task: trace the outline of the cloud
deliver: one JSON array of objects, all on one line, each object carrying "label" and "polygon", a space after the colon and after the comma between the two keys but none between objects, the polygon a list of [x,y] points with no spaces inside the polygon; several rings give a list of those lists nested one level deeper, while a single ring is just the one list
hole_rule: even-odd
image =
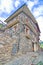
[{"label": "cloud", "polygon": [[35,5],[38,4],[39,0],[34,0],[34,3]]},{"label": "cloud", "polygon": [[[15,7],[18,7],[19,3],[20,4],[19,0],[14,1],[16,0],[12,1],[14,0],[0,0],[0,19],[3,21],[5,18],[4,17],[8,18],[7,17],[7,16],[12,14],[10,13],[15,10]],[[3,14],[4,13],[6,14]],[[2,18],[3,18],[3,19],[2,20]]]},{"label": "cloud", "polygon": [[20,1],[16,0],[18,1],[15,1],[14,5],[15,3],[15,7],[19,7],[18,6],[20,3]]},{"label": "cloud", "polygon": [[12,0],[0,0],[1,4],[0,2],[0,14],[3,12],[5,12],[9,14],[14,8],[12,4],[13,4]]},{"label": "cloud", "polygon": [[43,40],[43,17],[41,16],[36,19],[39,25],[40,31],[41,29],[40,39]]},{"label": "cloud", "polygon": [[35,8],[34,8],[33,12],[35,13],[33,13],[36,18],[39,16],[43,15],[43,5],[39,5],[39,7]]},{"label": "cloud", "polygon": [[32,10],[33,6],[38,4],[38,2],[39,0],[30,1],[30,0],[27,2],[27,4],[30,10]]},{"label": "cloud", "polygon": [[22,1],[26,2],[30,0],[22,0]]}]

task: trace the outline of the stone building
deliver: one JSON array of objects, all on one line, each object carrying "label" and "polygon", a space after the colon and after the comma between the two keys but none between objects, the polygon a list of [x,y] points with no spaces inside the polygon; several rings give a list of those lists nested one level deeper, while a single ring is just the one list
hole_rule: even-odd
[{"label": "stone building", "polygon": [[3,30],[0,30],[0,45],[1,43],[0,48],[0,56],[1,58],[0,59],[4,59],[2,60],[6,59],[4,60],[8,59],[13,55],[14,55],[19,52],[22,53],[26,53],[32,51],[38,51],[40,47],[39,46],[39,42],[40,30],[37,22],[34,17],[31,13],[27,6],[27,4],[26,6],[25,4],[21,7],[9,17],[4,21],[8,24],[6,26],[1,29]]}]

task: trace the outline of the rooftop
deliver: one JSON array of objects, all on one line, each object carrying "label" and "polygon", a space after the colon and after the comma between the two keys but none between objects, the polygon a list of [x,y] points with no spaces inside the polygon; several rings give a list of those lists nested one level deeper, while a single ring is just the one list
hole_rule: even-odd
[{"label": "rooftop", "polygon": [[23,12],[27,15],[32,19],[34,23],[37,23],[37,27],[40,33],[40,30],[37,22],[32,14],[26,4],[24,3],[22,6],[15,11],[14,12],[13,14],[8,17],[8,18],[4,21],[8,23],[10,21],[20,13]]}]

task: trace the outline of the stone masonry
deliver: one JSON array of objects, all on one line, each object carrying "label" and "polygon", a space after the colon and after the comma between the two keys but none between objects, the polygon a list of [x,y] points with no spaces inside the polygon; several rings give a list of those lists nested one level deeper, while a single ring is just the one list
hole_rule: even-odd
[{"label": "stone masonry", "polygon": [[[20,9],[10,17],[4,21],[7,22],[7,26],[6,24],[4,28],[3,26],[0,30],[0,62],[3,63],[3,64],[12,59],[12,57],[14,57],[17,53],[21,52],[19,53],[24,54],[31,51],[35,51],[35,52],[39,50],[39,40],[40,32],[38,26],[37,24],[36,26],[37,23],[32,15],[28,9],[26,5],[22,5],[24,6]],[[26,10],[25,11],[25,9],[26,9]],[[30,16],[30,17],[29,18],[29,16]],[[33,21],[34,21],[34,22],[33,23]]]}]

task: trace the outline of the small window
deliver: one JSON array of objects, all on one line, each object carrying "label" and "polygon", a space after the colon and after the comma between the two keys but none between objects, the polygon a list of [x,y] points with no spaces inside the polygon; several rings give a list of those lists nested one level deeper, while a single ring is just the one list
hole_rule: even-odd
[{"label": "small window", "polygon": [[29,34],[29,28],[27,27],[25,27],[25,33],[28,34]]},{"label": "small window", "polygon": [[15,32],[18,28],[18,24],[14,25],[14,27]]}]

